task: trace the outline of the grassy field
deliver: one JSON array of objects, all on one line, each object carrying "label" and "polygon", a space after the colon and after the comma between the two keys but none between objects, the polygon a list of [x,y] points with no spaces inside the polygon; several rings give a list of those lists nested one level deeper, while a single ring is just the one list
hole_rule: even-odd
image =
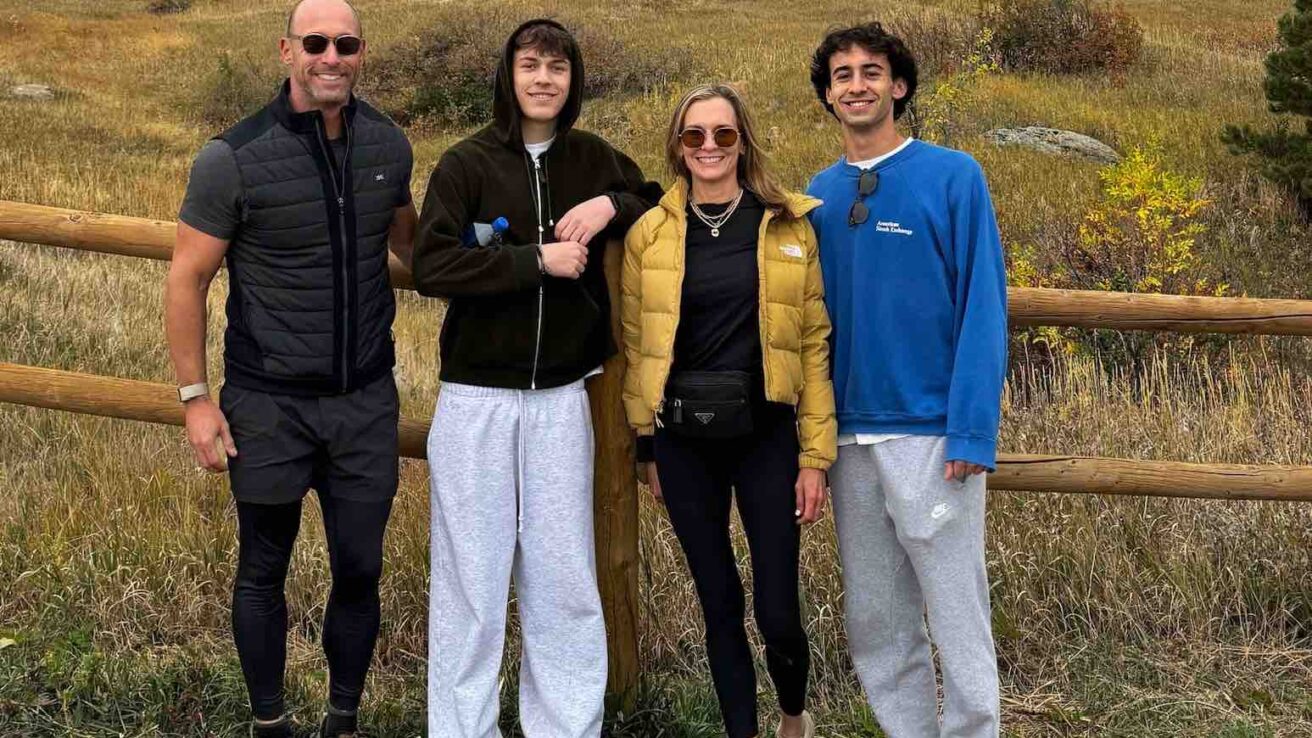
[{"label": "grassy field", "polygon": [[[990,501],[989,560],[1008,735],[1312,736],[1312,509],[1291,504],[1144,500],[995,493]],[[227,601],[234,560],[235,520],[225,479],[196,473],[179,430],[0,405],[0,736],[240,736],[246,698],[228,636]],[[1203,178],[1210,199],[1197,254],[1240,293],[1312,298],[1311,235],[1279,192],[1245,172],[1218,141],[1222,124],[1265,121],[1260,65],[1285,2],[1131,0],[1126,6],[1147,30],[1145,56],[1125,79],[988,73],[972,83],[956,109],[953,143],[977,156],[989,176],[1007,247],[1053,248],[1099,197],[1097,165],[987,145],[979,134],[995,126],[1045,124],[1095,135],[1123,150],[1157,141],[1172,170]],[[0,86],[38,81],[56,86],[56,101],[0,103],[0,198],[166,219],[176,215],[191,156],[212,131],[196,114],[222,52],[271,65],[284,2],[200,0],[182,15],[145,14],[145,0],[0,0]],[[1002,449],[1223,462],[1304,464],[1312,457],[1312,363],[1301,341],[1251,339],[1176,344],[1133,363],[1086,350],[1052,356],[1018,353],[1005,400]],[[545,9],[622,39],[634,53],[669,45],[695,54],[699,78],[736,81],[745,88],[785,182],[797,188],[838,153],[838,131],[814,100],[806,79],[807,56],[827,26],[874,17],[903,22],[971,15],[967,0],[851,3],[554,0]],[[0,242],[0,360],[163,382],[172,380],[162,335],[162,265]],[[695,597],[666,518],[644,497],[642,512],[643,693],[640,712],[615,720],[615,736],[713,736],[718,728]],[[425,466],[408,462],[387,543],[383,630],[365,709],[379,735],[417,735],[422,727],[428,507]],[[878,736],[844,652],[839,571],[832,527],[827,521],[807,534],[804,550],[807,613],[814,657],[813,707],[828,738]],[[325,673],[317,637],[328,580],[318,509],[311,503],[289,586],[292,627],[290,699],[311,720],[323,700]],[[660,134],[681,86],[589,103],[581,125],[608,136],[651,172],[660,172]],[[403,293],[396,328],[401,394],[407,415],[429,416],[436,393],[436,340],[442,311],[436,303]],[[432,26],[477,13],[456,1],[360,0],[367,34],[376,53]],[[414,129],[417,197],[439,153],[465,131],[427,124]],[[516,0],[504,10],[527,17],[545,6]],[[211,377],[218,377],[219,344],[211,340]],[[773,694],[761,685],[762,714],[769,714]]]}]

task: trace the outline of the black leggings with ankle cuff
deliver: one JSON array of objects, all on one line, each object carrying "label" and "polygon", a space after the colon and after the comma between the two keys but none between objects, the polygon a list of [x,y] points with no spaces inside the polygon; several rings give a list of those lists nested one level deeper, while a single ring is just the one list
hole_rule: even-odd
[{"label": "black leggings with ankle cuff", "polygon": [[[285,712],[283,685],[286,656],[287,610],[284,586],[301,518],[301,500],[280,504],[264,504],[238,501],[239,555],[232,601],[232,628],[255,718],[263,720],[275,719]],[[392,505],[391,500],[368,502],[347,500],[320,494],[333,583],[323,623],[322,640],[329,667],[329,704],[340,711],[357,710],[379,628],[380,612],[378,587],[382,572],[383,536]]]},{"label": "black leggings with ankle cuff", "polygon": [[795,516],[799,450],[795,414],[791,406],[762,402],[754,409],[756,430],[747,437],[729,440],[686,439],[659,427],[653,441],[656,469],[672,526],[686,557],[705,617],[707,650],[715,689],[729,738],[745,738],[758,735],[755,668],[745,628],[745,597],[730,536],[730,509],[735,497],[751,554],[755,619],[766,646],[766,663],[783,713],[796,716],[803,712],[809,671],[809,648],[800,610],[798,577],[800,533]]}]

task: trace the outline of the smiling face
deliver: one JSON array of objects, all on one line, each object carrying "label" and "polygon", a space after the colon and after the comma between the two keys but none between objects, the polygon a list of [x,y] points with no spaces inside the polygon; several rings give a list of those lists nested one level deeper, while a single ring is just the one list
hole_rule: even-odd
[{"label": "smiling face", "polygon": [[682,147],[683,161],[694,181],[707,184],[718,183],[737,178],[739,160],[743,153],[743,143],[741,134],[732,146],[722,147],[716,143],[714,133],[719,129],[738,131],[739,125],[732,104],[722,97],[713,97],[692,103],[687,109],[680,128],[680,132],[695,128],[705,133],[705,139],[699,148]]},{"label": "smiling face", "polygon": [[907,95],[907,86],[905,82],[892,76],[890,62],[885,54],[871,52],[859,45],[855,44],[850,47],[836,52],[829,58],[829,87],[826,93],[826,99],[843,125],[850,128],[874,128],[893,125],[894,101]]},{"label": "smiling face", "polygon": [[539,123],[549,123],[558,118],[566,103],[570,89],[572,72],[570,60],[563,56],[547,54],[535,47],[526,47],[516,51],[513,58],[513,85],[521,113],[528,120]]},{"label": "smiling face", "polygon": [[280,52],[283,63],[289,67],[293,105],[298,110],[321,109],[344,105],[349,99],[363,64],[365,53],[363,41],[358,52],[350,55],[339,55],[335,43],[329,43],[321,53],[313,54],[306,51],[302,40],[305,35],[319,34],[331,39],[346,35],[359,36],[360,32],[358,21],[352,8],[340,0],[306,0],[297,7],[289,25],[289,36],[280,39]]}]

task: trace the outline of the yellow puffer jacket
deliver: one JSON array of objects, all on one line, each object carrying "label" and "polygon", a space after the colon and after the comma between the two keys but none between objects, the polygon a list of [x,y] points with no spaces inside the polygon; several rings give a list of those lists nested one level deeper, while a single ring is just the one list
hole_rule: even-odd
[{"label": "yellow puffer jacket", "polygon": [[[767,209],[761,225],[758,246],[761,338],[766,397],[770,401],[795,405],[799,417],[800,466],[827,470],[836,458],[837,429],[833,391],[829,373],[828,338],[831,327],[826,309],[815,234],[805,214],[821,203],[816,199],[790,193],[789,208],[796,218],[782,219]],[[648,211],[627,233],[623,266],[621,315],[627,366],[623,395],[628,422],[641,435],[651,435],[670,370],[680,310],[685,261],[687,184],[681,180],[668,191],[658,206]]]}]

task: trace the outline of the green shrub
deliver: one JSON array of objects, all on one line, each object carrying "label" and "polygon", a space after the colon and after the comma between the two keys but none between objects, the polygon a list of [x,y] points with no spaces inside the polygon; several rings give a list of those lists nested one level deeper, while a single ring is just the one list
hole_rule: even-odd
[{"label": "green shrub", "polygon": [[1292,130],[1287,119],[1282,119],[1273,130],[1260,131],[1248,126],[1227,126],[1222,137],[1234,154],[1256,154],[1257,167],[1263,176],[1284,187],[1294,197],[1304,217],[1312,219],[1312,0],[1294,0],[1294,7],[1279,20],[1280,48],[1267,56],[1264,88],[1270,112],[1302,118],[1302,125]]},{"label": "green shrub", "polygon": [[992,30],[1002,66],[1008,70],[1068,74],[1103,71],[1116,75],[1124,74],[1141,56],[1143,44],[1143,28],[1123,7],[1096,4],[1091,0],[987,0],[978,11],[978,22]]},{"label": "green shrub", "polygon": [[[1212,202],[1204,196],[1202,179],[1181,175],[1167,169],[1158,145],[1133,148],[1122,161],[1101,170],[1102,198],[1085,212],[1076,230],[1041,247],[1027,243],[1011,247],[1008,254],[1009,281],[1016,286],[1221,297],[1229,292],[1229,285],[1220,279],[1220,270],[1198,255],[1195,246],[1206,230],[1201,217]],[[1196,345],[1196,339],[1164,333],[1111,333],[1039,329],[1028,334],[1028,339],[1068,353],[1083,345],[1116,360],[1140,361],[1155,349],[1167,345],[1180,347]]]},{"label": "green shrub", "polygon": [[1012,248],[1008,269],[1013,285],[1145,293],[1217,296],[1225,294],[1229,287],[1218,280],[1216,271],[1196,254],[1195,244],[1205,229],[1200,217],[1212,202],[1204,196],[1202,179],[1178,174],[1167,169],[1159,146],[1134,147],[1121,162],[1105,167],[1100,174],[1102,198],[1086,211],[1073,235],[1043,249],[1027,246]]},{"label": "green shrub", "polygon": [[[523,19],[505,10],[488,8],[475,13],[454,10],[418,36],[393,46],[373,59],[362,91],[378,106],[405,126],[421,119],[434,119],[440,123],[471,124],[487,120],[491,111],[495,70],[506,39]],[[586,98],[642,93],[688,75],[693,68],[690,54],[684,49],[666,46],[637,50],[618,38],[582,25],[563,21],[577,36],[584,61]]]},{"label": "green shrub", "polygon": [[226,50],[218,58],[216,66],[199,88],[199,96],[195,101],[194,110],[203,122],[212,127],[223,128],[231,125],[265,105],[275,94],[280,76],[270,65],[262,65],[248,58],[233,58]]},{"label": "green shrub", "polygon": [[1211,202],[1202,195],[1202,179],[1179,175],[1166,169],[1158,147],[1134,148],[1123,161],[1105,168],[1100,175],[1104,198],[1085,214],[1074,249],[1067,256],[1069,280],[1079,288],[1131,292],[1215,296],[1224,295],[1228,288],[1216,280],[1206,264],[1197,257],[1194,246],[1205,228],[1198,218]]}]

